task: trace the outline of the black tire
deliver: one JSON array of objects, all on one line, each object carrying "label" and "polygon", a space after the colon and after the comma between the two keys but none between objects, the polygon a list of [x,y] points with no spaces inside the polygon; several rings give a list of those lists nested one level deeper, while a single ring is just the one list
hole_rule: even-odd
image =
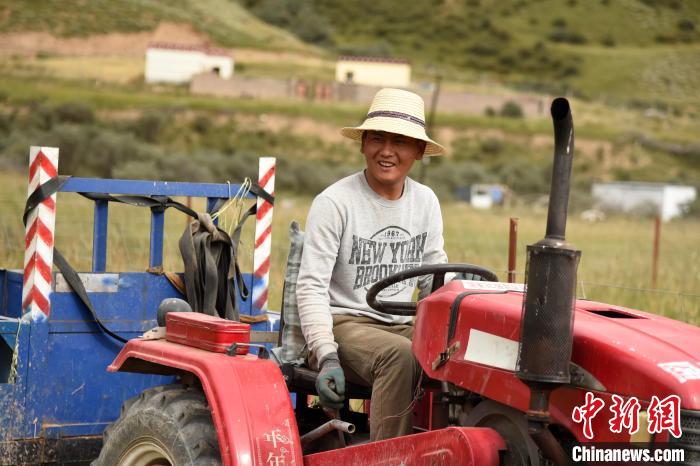
[{"label": "black tire", "polygon": [[105,430],[103,437],[103,447],[97,460],[93,462],[93,466],[203,466],[220,465],[221,461],[217,437],[206,398],[200,389],[188,388],[178,385],[167,385],[148,389],[136,397],[126,401],[123,405],[120,417]]},{"label": "black tire", "polygon": [[506,442],[506,449],[501,458],[501,466],[537,466],[541,465],[539,449],[528,434],[527,425],[524,413],[491,400],[484,400],[468,413],[463,415],[460,419],[460,425],[467,427],[488,427],[497,431]]}]

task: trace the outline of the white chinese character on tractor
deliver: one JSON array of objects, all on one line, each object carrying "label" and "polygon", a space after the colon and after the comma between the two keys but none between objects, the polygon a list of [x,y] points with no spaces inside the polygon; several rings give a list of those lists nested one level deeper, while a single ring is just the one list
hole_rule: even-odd
[{"label": "white chinese character on tractor", "polygon": [[275,429],[268,433],[263,435],[266,441],[272,443],[273,450],[277,448],[277,444],[290,444],[290,440],[287,436],[282,435],[279,429]]},{"label": "white chinese character on tractor", "polygon": [[283,455],[275,455],[274,456],[272,452],[270,452],[267,457],[266,462],[267,466],[284,466],[286,465],[285,456]]},{"label": "white chinese character on tractor", "polygon": [[688,361],[680,361],[678,362],[659,363],[658,365],[660,368],[674,376],[680,383],[684,383],[690,380],[700,380],[700,367]]}]

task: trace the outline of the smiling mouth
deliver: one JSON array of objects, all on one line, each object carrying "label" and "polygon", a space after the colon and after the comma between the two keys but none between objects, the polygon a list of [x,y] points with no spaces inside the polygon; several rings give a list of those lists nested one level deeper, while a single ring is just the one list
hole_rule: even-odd
[{"label": "smiling mouth", "polygon": [[395,166],[395,164],[390,162],[383,161],[379,161],[378,163],[381,167],[386,168],[390,168]]}]

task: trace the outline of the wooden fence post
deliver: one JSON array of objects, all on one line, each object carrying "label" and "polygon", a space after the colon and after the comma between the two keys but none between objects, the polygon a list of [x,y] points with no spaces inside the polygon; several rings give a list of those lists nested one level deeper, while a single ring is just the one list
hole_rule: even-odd
[{"label": "wooden fence post", "polygon": [[508,262],[508,283],[514,283],[516,279],[516,265],[517,243],[517,234],[518,218],[510,218],[509,239]]}]

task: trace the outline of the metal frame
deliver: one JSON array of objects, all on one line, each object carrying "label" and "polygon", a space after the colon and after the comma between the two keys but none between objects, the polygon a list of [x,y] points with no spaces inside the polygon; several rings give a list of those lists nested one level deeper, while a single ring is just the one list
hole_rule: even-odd
[{"label": "metal frame", "polygon": [[[59,192],[94,193],[153,196],[176,196],[203,197],[207,199],[207,211],[211,211],[214,205],[221,199],[228,199],[240,189],[240,185],[236,184],[189,183],[179,182],[109,179],[76,178],[69,178]],[[108,220],[108,202],[100,200],[94,202],[93,250],[92,265],[92,272],[104,272],[106,268]],[[155,267],[162,266],[163,254],[164,212],[153,210],[151,214],[150,254],[149,267]],[[255,195],[248,193],[247,198],[254,199]]]},{"label": "metal frame", "polygon": [[[0,378],[0,446],[0,464],[13,464],[18,455],[38,461],[60,461],[68,450],[60,445],[70,441],[70,455],[90,454],[105,427],[117,417],[122,402],[149,387],[172,382],[172,376],[127,373],[109,374],[105,371],[122,346],[102,333],[74,294],[57,285],[58,272],[54,274],[50,316],[44,321],[23,320],[21,314],[22,270],[0,270],[0,350],[0,357],[7,359],[8,347],[16,359],[10,368],[7,361],[0,360]],[[109,202],[94,201],[94,215],[91,271],[80,275],[100,318],[109,329],[126,338],[135,338],[155,325],[155,313],[160,299],[180,295],[165,277],[147,272],[108,272],[107,255]],[[158,196],[186,196],[206,198],[208,211],[221,199],[227,199],[236,194],[241,186],[234,184],[187,183],[156,181],[69,178],[59,191],[63,192]],[[149,268],[163,266],[164,212],[152,208],[151,217]],[[241,313],[254,315],[261,313],[249,301],[239,302]],[[255,330],[272,330],[269,322],[254,325]],[[244,279],[249,287],[253,286],[252,274],[245,274]],[[74,445],[85,439],[85,450]],[[255,199],[255,195],[248,193],[247,198]]]}]

